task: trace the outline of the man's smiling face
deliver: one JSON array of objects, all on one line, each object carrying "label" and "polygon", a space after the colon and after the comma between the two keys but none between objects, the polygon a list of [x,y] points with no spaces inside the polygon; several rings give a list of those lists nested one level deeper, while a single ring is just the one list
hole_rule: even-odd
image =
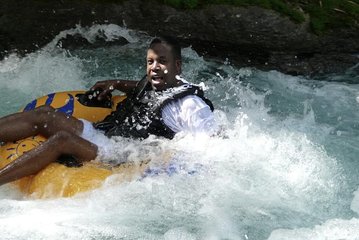
[{"label": "man's smiling face", "polygon": [[147,79],[151,84],[153,89],[160,91],[168,88],[176,86],[178,84],[178,80],[176,79],[176,75],[179,75],[181,70],[181,60],[176,60],[171,50],[171,47],[165,44],[161,43],[157,43],[150,48],[147,52]]}]

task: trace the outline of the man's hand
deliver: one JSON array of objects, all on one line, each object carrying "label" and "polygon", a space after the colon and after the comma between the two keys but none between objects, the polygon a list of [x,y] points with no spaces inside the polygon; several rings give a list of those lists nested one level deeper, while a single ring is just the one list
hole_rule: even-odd
[{"label": "man's hand", "polygon": [[136,86],[138,82],[139,81],[131,80],[105,80],[103,81],[98,81],[91,89],[91,91],[99,90],[99,93],[95,97],[100,101],[109,97],[111,97],[111,93],[115,90],[118,90],[127,94],[131,92]]},{"label": "man's hand", "polygon": [[99,81],[94,85],[92,86],[90,90],[96,92],[94,93],[97,95],[93,96],[97,98],[97,100],[101,101],[104,99],[111,97],[111,92],[118,88],[116,86],[119,84],[120,80],[105,80],[103,81]]}]

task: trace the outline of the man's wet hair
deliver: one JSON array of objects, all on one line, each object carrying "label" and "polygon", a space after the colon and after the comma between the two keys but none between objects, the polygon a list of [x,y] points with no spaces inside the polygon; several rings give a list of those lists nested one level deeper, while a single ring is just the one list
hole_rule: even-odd
[{"label": "man's wet hair", "polygon": [[155,44],[165,44],[171,47],[171,50],[176,60],[180,60],[182,59],[181,54],[181,47],[179,43],[176,38],[169,36],[161,36],[159,37],[155,37],[151,42],[149,46],[150,50]]}]

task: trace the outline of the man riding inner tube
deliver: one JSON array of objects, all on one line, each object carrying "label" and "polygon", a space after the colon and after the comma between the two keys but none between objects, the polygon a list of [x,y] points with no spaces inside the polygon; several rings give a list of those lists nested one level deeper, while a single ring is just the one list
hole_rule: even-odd
[{"label": "man riding inner tube", "polygon": [[184,82],[179,76],[181,72],[181,50],[179,45],[173,38],[155,38],[150,44],[147,54],[147,70],[144,91],[134,92],[139,81],[117,80],[110,80],[99,82],[92,89],[101,88],[103,92],[96,98],[100,101],[115,89],[125,92],[132,99],[101,122],[94,124],[85,120],[69,116],[48,106],[39,107],[31,111],[12,114],[0,119],[0,142],[9,142],[40,134],[48,139],[45,142],[15,160],[0,170],[0,185],[16,180],[25,176],[31,175],[36,173],[65,154],[73,156],[80,162],[91,160],[102,154],[106,155],[106,143],[97,141],[98,139],[117,135],[129,137],[144,138],[151,134],[171,138],[177,133],[182,131],[195,133],[202,132],[212,135],[219,131],[212,112],[212,104],[204,98],[201,89]]}]

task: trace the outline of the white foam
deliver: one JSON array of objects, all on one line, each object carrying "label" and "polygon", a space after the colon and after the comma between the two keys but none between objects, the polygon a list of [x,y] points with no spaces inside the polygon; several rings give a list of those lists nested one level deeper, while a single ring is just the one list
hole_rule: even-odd
[{"label": "white foam", "polygon": [[110,42],[118,39],[121,37],[125,38],[128,42],[133,43],[137,42],[138,38],[135,32],[126,28],[113,24],[96,24],[89,27],[84,27],[80,25],[76,25],[76,27],[68,30],[65,30],[59,33],[44,49],[55,48],[58,43],[60,39],[64,38],[68,35],[74,35],[79,34],[83,37],[87,39],[90,43],[94,43],[98,37],[102,38],[106,41]]},{"label": "white foam", "polygon": [[351,210],[352,210],[358,214],[359,214],[359,188],[358,190],[354,192],[354,197],[351,204],[351,208],[350,206]]},{"label": "white foam", "polygon": [[[84,88],[84,84],[81,80],[84,74],[81,70],[81,64],[80,60],[74,57],[67,58],[60,55],[53,55],[47,52],[35,52],[21,59],[17,57],[13,56],[7,59],[3,60],[3,64],[2,73],[0,77],[0,82],[2,86],[10,90],[17,91],[24,94],[31,99],[53,92],[58,91],[82,89]],[[5,67],[10,65],[12,67]]]},{"label": "white foam", "polygon": [[[152,159],[150,172],[143,179],[143,174],[138,174],[135,180],[119,184],[117,175],[108,178],[102,188],[67,199],[38,200],[22,199],[19,193],[9,194],[9,187],[0,187],[0,230],[2,239],[201,239],[266,239],[321,239],[357,238],[358,220],[350,213],[351,196],[347,189],[355,189],[356,175],[348,173],[350,169],[355,169],[357,156],[357,105],[358,85],[312,81],[299,77],[292,77],[276,72],[263,72],[249,68],[239,69],[229,64],[230,58],[225,65],[206,61],[190,48],[185,48],[184,53],[184,75],[187,80],[197,83],[205,82],[207,88],[206,95],[213,101],[216,108],[215,114],[221,125],[222,131],[219,137],[196,136],[176,136],[173,141],[156,138],[150,138],[144,141],[134,141],[120,138],[112,140],[116,150],[112,152],[112,164],[128,160]],[[149,38],[113,25],[96,25],[90,28],[77,27],[60,33],[46,48],[22,58],[12,55],[0,62],[1,115],[7,106],[3,103],[9,102],[8,110],[18,110],[13,104],[23,105],[28,94],[30,99],[55,91],[87,87],[87,71],[93,70],[93,80],[107,74],[83,67],[85,63],[96,61],[98,67],[105,59],[73,56],[67,51],[55,47],[58,40],[68,34],[79,33],[90,41],[101,35],[110,40],[123,35],[133,46],[121,48],[123,52],[143,47]],[[144,72],[143,68],[134,67],[126,61],[112,64],[128,67],[130,73]],[[356,192],[351,207],[354,212],[359,213],[358,194]],[[162,163],[169,155],[172,160],[172,170]],[[104,56],[113,55],[112,50],[100,49],[108,52]]]},{"label": "white foam", "polygon": [[344,239],[347,240],[355,240],[359,238],[359,219],[353,218],[349,220],[339,219],[332,219],[325,222],[324,224],[315,226],[314,228],[300,228],[292,230],[286,229],[279,229],[272,232],[268,240],[285,240],[289,239],[294,240],[340,240]]}]

